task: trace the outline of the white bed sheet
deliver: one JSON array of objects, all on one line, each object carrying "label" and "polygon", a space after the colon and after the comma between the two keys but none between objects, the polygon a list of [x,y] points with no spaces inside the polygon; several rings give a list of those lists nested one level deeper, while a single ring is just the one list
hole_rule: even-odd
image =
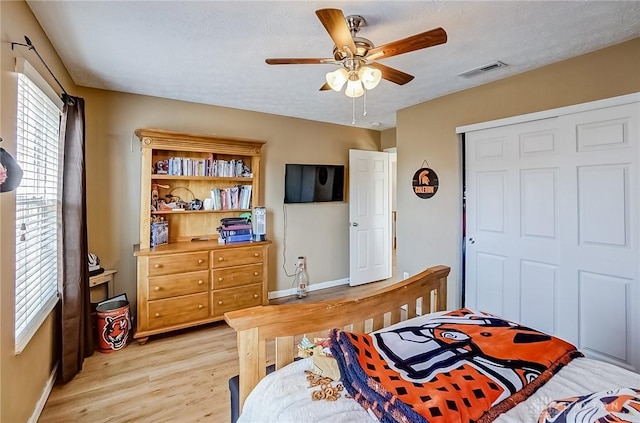
[{"label": "white bed sheet", "polygon": [[[343,396],[335,402],[311,400],[311,392],[317,388],[309,388],[304,371],[311,368],[311,359],[305,359],[293,363],[265,377],[248,396],[238,423],[295,422],[370,422],[375,421],[354,399],[345,398],[343,390]],[[640,389],[640,375],[607,363],[586,358],[577,358],[572,361],[526,401],[498,417],[495,421],[501,423],[509,423],[536,422],[541,411],[552,400],[617,388],[630,387]]]}]

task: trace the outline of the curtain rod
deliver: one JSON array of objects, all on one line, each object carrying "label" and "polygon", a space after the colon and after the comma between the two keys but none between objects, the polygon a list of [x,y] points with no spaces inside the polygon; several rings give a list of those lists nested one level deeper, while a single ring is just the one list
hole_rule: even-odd
[{"label": "curtain rod", "polygon": [[29,38],[25,35],[24,37],[26,42],[26,44],[15,42],[11,42],[11,47],[13,51],[15,45],[28,47],[30,51],[33,50],[45,67],[50,74],[66,96],[70,96],[69,95],[60,82],[56,77],[37,50]]}]

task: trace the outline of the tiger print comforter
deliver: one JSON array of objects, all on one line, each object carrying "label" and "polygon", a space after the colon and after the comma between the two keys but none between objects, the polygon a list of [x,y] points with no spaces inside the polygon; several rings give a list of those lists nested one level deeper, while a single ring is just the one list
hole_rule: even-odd
[{"label": "tiger print comforter", "polygon": [[331,350],[339,365],[343,384],[351,396],[382,422],[423,422],[436,423],[469,422],[489,422],[532,394],[573,358],[582,356],[573,345],[557,338],[488,314],[461,309],[415,323],[412,319],[369,335],[352,333],[334,329],[331,334]]}]

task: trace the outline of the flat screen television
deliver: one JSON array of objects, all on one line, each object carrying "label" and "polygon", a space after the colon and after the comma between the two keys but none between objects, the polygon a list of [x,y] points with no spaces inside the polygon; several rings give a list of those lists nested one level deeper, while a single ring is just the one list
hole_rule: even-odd
[{"label": "flat screen television", "polygon": [[286,164],[285,175],[285,194],[284,203],[302,203],[319,202],[344,201],[344,165],[323,165],[301,164]]}]

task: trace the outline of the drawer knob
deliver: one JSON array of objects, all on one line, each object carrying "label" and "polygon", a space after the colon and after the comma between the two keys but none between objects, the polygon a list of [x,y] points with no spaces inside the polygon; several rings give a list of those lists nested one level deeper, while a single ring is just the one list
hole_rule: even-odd
[{"label": "drawer knob", "polygon": [[254,272],[254,276],[259,276],[259,272],[255,271],[257,272]]},{"label": "drawer knob", "polygon": [[222,299],[221,301],[220,299],[218,302],[218,305],[222,305],[223,303]]},{"label": "drawer knob", "polygon": [[254,294],[253,296],[254,298],[258,298],[260,296],[258,294]]},{"label": "drawer knob", "polygon": [[160,291],[161,288],[158,286],[157,286],[153,289],[156,291]]},{"label": "drawer knob", "polygon": [[154,266],[156,269],[161,267],[161,265],[159,264],[155,264],[155,266]]},{"label": "drawer knob", "polygon": [[198,264],[202,264],[204,261],[201,259],[199,259],[198,262]]},{"label": "drawer knob", "polygon": [[200,303],[198,306],[198,309],[202,309],[203,307],[202,303],[201,305]]},{"label": "drawer knob", "polygon": [[259,253],[254,253],[254,257],[258,257],[259,255]]},{"label": "drawer knob", "polygon": [[224,278],[223,277],[219,277],[218,279],[220,282],[223,281]]},{"label": "drawer knob", "polygon": [[204,283],[203,280],[199,280],[198,283],[198,285],[202,285]]},{"label": "drawer knob", "polygon": [[155,317],[160,317],[160,313],[155,313]]},{"label": "drawer knob", "polygon": [[219,257],[218,260],[218,261],[222,261],[225,259],[223,257]]}]

